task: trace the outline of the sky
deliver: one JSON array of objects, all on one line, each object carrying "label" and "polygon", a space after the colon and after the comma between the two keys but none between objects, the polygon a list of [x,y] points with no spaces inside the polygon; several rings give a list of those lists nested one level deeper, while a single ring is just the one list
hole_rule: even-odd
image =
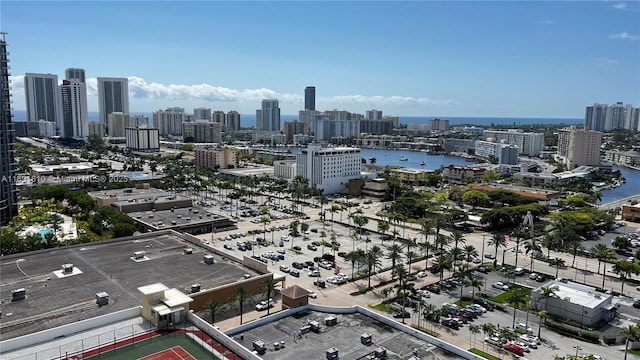
[{"label": "sky", "polygon": [[12,77],[13,109],[25,110],[23,75],[28,72],[57,74],[61,82],[67,67],[85,68],[88,79],[88,111],[98,111],[96,77],[129,77],[130,112],[148,112],[175,106],[191,109],[202,107],[253,115],[264,98],[278,98],[282,114],[297,114],[304,106],[304,87],[315,86],[317,110],[336,109],[362,113],[369,109],[383,110],[384,115],[409,116],[443,116],[582,118],[587,104],[624,102],[640,106],[640,1],[512,1],[422,1],[400,2],[368,1],[288,1],[284,2],[158,1],[0,1],[0,31],[6,32]]}]

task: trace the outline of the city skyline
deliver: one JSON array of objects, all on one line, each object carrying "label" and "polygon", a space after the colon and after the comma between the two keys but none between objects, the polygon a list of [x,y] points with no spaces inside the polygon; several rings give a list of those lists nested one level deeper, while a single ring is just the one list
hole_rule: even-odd
[{"label": "city skyline", "polygon": [[[204,107],[247,114],[253,113],[263,99],[279,99],[282,114],[295,114],[304,108],[304,91],[306,86],[316,86],[316,107],[319,111],[334,109],[363,113],[368,109],[381,109],[387,115],[408,116],[544,117],[583,118],[585,105],[595,102],[640,104],[640,78],[637,65],[640,61],[640,27],[637,23],[639,2],[343,2],[232,3],[228,2],[123,2],[116,8],[104,2],[31,2],[3,2],[2,30],[11,34],[13,108],[25,110],[23,73],[51,73],[63,78],[65,68],[76,67],[87,70],[88,111],[98,111],[97,77],[128,77],[131,112],[149,112],[175,106],[190,108]],[[60,46],[59,38],[75,38],[73,50]],[[190,20],[182,26],[153,26],[183,18]],[[141,21],[140,14],[154,20],[150,26],[131,26]],[[215,22],[205,21],[207,16],[219,13]],[[75,21],[59,21],[71,15]]]}]

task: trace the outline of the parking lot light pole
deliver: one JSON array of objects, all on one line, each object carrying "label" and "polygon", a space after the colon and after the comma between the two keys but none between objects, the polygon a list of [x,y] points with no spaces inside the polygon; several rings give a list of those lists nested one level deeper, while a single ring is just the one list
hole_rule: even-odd
[{"label": "parking lot light pole", "polygon": [[579,346],[574,346],[572,347],[576,349],[576,354],[575,356],[577,360],[578,357],[578,352],[583,349]]},{"label": "parking lot light pole", "polygon": [[483,234],[482,237],[482,246],[481,259],[484,259],[485,241],[486,234]]}]

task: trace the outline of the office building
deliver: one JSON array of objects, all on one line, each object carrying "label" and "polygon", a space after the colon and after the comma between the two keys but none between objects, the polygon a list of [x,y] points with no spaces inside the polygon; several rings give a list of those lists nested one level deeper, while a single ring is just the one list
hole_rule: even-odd
[{"label": "office building", "polygon": [[222,124],[224,126],[226,126],[226,114],[222,111],[214,111],[212,115],[212,121],[215,122]]},{"label": "office building", "polygon": [[182,131],[183,141],[189,143],[222,143],[221,130],[221,124],[203,120],[198,120],[196,121],[182,123]]},{"label": "office building", "polygon": [[595,103],[586,107],[584,128],[587,130],[599,131],[604,132],[616,130],[639,130],[638,116],[640,113],[640,109],[636,108],[629,104],[625,104],[618,102],[612,105]]},{"label": "office building", "polygon": [[236,131],[240,130],[241,126],[241,118],[240,114],[236,111],[229,111],[226,116],[226,121],[225,125],[227,126],[229,131]]},{"label": "office building", "polygon": [[263,99],[262,102],[262,108],[256,111],[256,128],[260,130],[271,131],[279,131],[281,127],[280,126],[280,110],[278,100],[272,99]]},{"label": "office building", "polygon": [[211,121],[212,117],[212,112],[211,108],[199,107],[201,108],[194,108],[194,113],[195,120],[204,120]]},{"label": "office building", "polygon": [[88,125],[89,132],[89,136],[93,136],[101,138],[105,136],[105,126],[102,122],[96,121],[90,121]]},{"label": "office building", "polygon": [[[538,311],[545,310],[551,316],[557,316],[574,321],[577,323],[590,327],[600,323],[606,323],[613,319],[617,313],[617,309],[613,301],[613,295],[598,292],[595,288],[569,281],[560,279],[550,281],[531,291],[530,300],[530,308]],[[555,291],[551,296],[544,296],[544,288],[549,287]]]},{"label": "office building", "polygon": [[182,135],[182,123],[184,120],[184,108],[173,107],[175,108],[169,108],[165,110],[160,110],[153,113],[153,124],[159,131],[159,136],[166,136],[171,135],[178,136]]},{"label": "office building", "polygon": [[483,140],[493,139],[490,141],[499,142],[504,142],[508,144],[512,144],[517,146],[519,151],[519,155],[533,157],[537,157],[542,150],[544,145],[544,133],[538,133],[524,132],[519,129],[509,129],[507,130],[485,130],[483,133]]},{"label": "office building", "polygon": [[121,112],[113,112],[108,115],[107,133],[109,137],[125,137],[125,130],[129,125],[129,115]]},{"label": "office building", "polygon": [[312,110],[312,111],[316,110],[315,105],[315,90],[316,90],[314,86],[309,86],[305,88],[305,105],[304,109],[307,110]]},{"label": "office building", "polygon": [[583,165],[590,166],[600,166],[600,149],[602,142],[602,132],[578,129],[574,126],[560,130],[558,136],[558,155],[562,157],[566,166],[570,170]]},{"label": "office building", "polygon": [[58,79],[57,75],[49,74],[26,73],[24,77],[24,87],[27,112],[27,121],[37,121],[41,120],[50,121],[55,123],[59,132],[62,127],[62,113],[59,88],[58,87]]},{"label": "office building", "polygon": [[309,181],[309,186],[312,188],[321,189],[324,195],[346,192],[349,180],[361,178],[361,165],[362,163],[361,152],[359,148],[338,147],[334,148],[324,148],[316,144],[312,144],[303,149],[300,154],[296,154],[296,170],[297,176],[301,176]]},{"label": "office building", "polygon": [[158,129],[143,126],[139,127],[128,127],[125,129],[126,145],[130,150],[138,152],[156,152],[160,151],[159,134]]},{"label": "office building", "polygon": [[86,84],[76,79],[64,80],[60,87],[60,91],[62,102],[62,125],[60,129],[60,136],[66,138],[84,139],[88,136]]},{"label": "office building", "polygon": [[68,80],[77,80],[82,83],[86,83],[85,74],[85,70],[81,68],[67,68],[65,71],[65,79]]},{"label": "office building", "polygon": [[127,78],[115,78],[97,77],[98,92],[99,120],[106,125],[108,130],[108,114],[115,112],[119,112],[125,115],[129,115],[129,103],[128,80]]},{"label": "office building", "polygon": [[236,167],[237,163],[236,150],[229,148],[210,148],[206,149],[195,149],[195,163],[196,167],[211,168],[216,169],[220,168],[225,169]]},{"label": "office building", "polygon": [[14,145],[15,131],[13,126],[11,108],[11,95],[9,87],[9,63],[5,33],[0,33],[0,226],[6,226],[14,216],[18,214],[17,202],[16,177],[16,166],[14,158]]}]

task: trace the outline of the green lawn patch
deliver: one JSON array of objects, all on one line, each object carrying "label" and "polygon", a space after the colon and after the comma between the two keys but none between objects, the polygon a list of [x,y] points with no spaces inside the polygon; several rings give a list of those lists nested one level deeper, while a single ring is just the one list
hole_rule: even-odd
[{"label": "green lawn patch", "polygon": [[289,249],[287,250],[296,254],[303,254],[303,252],[301,251],[295,250],[293,249]]},{"label": "green lawn patch", "polygon": [[380,311],[392,313],[392,312],[399,311],[397,310],[399,309],[394,306],[388,304],[382,303],[375,305],[369,305],[369,307],[377,310]]},{"label": "green lawn patch", "polygon": [[515,291],[526,294],[528,296],[530,296],[532,289],[527,287],[525,287],[518,285],[513,285],[513,287],[507,291],[496,296],[488,298],[490,300],[497,303],[504,304],[506,303],[506,299],[512,295]]},{"label": "green lawn patch", "polygon": [[629,353],[633,354],[637,356],[640,356],[640,349],[629,349],[628,352]]},{"label": "green lawn patch", "polygon": [[476,348],[472,348],[468,350],[470,351],[470,352],[483,357],[489,360],[500,360],[500,358],[482,351]]}]

